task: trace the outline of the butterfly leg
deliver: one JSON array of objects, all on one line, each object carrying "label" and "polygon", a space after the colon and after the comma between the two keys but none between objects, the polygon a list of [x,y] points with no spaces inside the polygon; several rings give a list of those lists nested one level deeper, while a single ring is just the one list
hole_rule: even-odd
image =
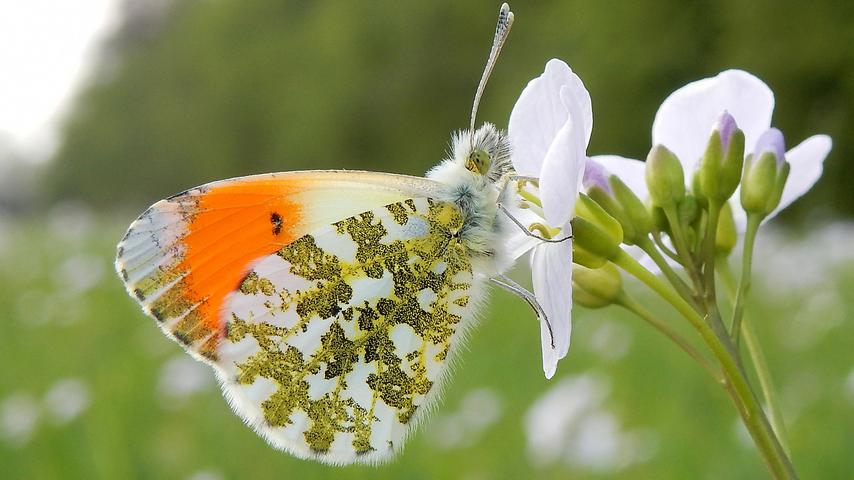
[{"label": "butterfly leg", "polygon": [[526,235],[547,243],[559,243],[572,238],[571,234],[565,237],[559,239],[547,238],[536,234],[531,231],[506,208],[502,203],[507,189],[511,182],[517,182],[521,180],[535,183],[540,182],[538,178],[510,173],[504,176],[499,182],[502,186],[498,196],[499,200],[497,207],[504,214]]},{"label": "butterfly leg", "polygon": [[536,299],[535,295],[508,277],[502,274],[498,274],[490,279],[491,282],[505,290],[514,294],[526,301],[534,310],[540,320],[545,322],[547,326],[550,338],[551,347],[555,348],[554,336],[551,325],[546,314],[541,306]]},{"label": "butterfly leg", "polygon": [[556,239],[543,237],[532,232],[508,210],[505,206],[498,202],[497,207],[503,213],[524,233],[528,236],[547,243],[560,243],[573,238],[571,234],[562,238]]}]

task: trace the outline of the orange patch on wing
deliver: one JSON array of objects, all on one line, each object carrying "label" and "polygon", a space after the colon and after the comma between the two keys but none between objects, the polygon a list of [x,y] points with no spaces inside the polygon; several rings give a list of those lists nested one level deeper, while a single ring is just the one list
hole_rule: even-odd
[{"label": "orange patch on wing", "polygon": [[251,262],[261,257],[274,253],[300,236],[296,227],[302,218],[301,205],[293,200],[292,195],[302,189],[299,181],[265,178],[231,182],[212,186],[200,196],[197,208],[189,223],[189,231],[182,240],[186,248],[183,259],[177,268],[189,272],[184,280],[186,287],[185,293],[193,303],[200,303],[198,311],[206,329],[222,334],[221,310],[226,295],[236,289],[248,271]]}]

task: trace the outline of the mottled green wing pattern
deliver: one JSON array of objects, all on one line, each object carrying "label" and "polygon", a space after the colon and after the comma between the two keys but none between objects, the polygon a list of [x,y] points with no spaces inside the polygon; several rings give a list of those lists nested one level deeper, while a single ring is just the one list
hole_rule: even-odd
[{"label": "mottled green wing pattern", "polygon": [[216,364],[231,405],[243,418],[273,445],[299,456],[332,463],[377,462],[392,456],[440,389],[438,385],[447,371],[448,357],[459,345],[464,328],[472,323],[472,299],[475,289],[470,261],[458,235],[463,219],[456,205],[424,198],[416,198],[374,209],[307,234],[276,253],[257,261],[238,289],[227,298],[225,312],[229,319]]}]

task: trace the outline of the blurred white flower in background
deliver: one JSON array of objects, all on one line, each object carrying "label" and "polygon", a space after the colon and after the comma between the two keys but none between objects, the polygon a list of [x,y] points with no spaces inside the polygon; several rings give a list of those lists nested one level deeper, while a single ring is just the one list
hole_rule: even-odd
[{"label": "blurred white flower in background", "polygon": [[95,230],[97,226],[94,213],[88,206],[75,202],[66,201],[55,204],[50,210],[47,215],[47,223],[50,234],[58,240],[61,240],[66,246],[71,245],[78,245],[84,242]]},{"label": "blurred white flower in background", "polygon": [[221,473],[214,470],[208,469],[200,470],[186,477],[186,480],[224,480],[225,476]]},{"label": "blurred white flower in background", "polygon": [[502,402],[493,389],[479,388],[469,392],[461,399],[459,409],[441,415],[431,421],[429,433],[435,445],[441,449],[446,449],[462,448],[475,444],[485,431],[489,427],[499,420],[503,409]]},{"label": "blurred white flower in background", "polygon": [[161,403],[166,408],[179,408],[184,406],[186,399],[195,394],[211,389],[215,383],[209,369],[203,364],[182,353],[172,357],[161,367],[157,388]]},{"label": "blurred white flower in background", "polygon": [[633,334],[627,327],[622,324],[606,320],[600,322],[593,332],[589,340],[589,348],[607,361],[617,361],[627,354],[631,346],[633,339]]},{"label": "blurred white flower in background", "polygon": [[85,383],[81,380],[72,378],[58,380],[50,387],[44,398],[44,403],[45,409],[55,424],[62,425],[68,423],[87,410],[90,404],[90,398],[89,389]]},{"label": "blurred white flower in background", "polygon": [[559,461],[572,466],[596,472],[614,472],[634,463],[645,461],[653,456],[657,448],[657,439],[654,433],[644,430],[622,431],[617,417],[602,406],[610,392],[610,387],[604,379],[588,374],[565,378],[549,390],[533,404],[526,414],[525,425],[529,457],[532,464],[538,467],[546,467]]},{"label": "blurred white flower in background", "polygon": [[75,296],[83,294],[99,284],[104,278],[106,270],[104,257],[91,254],[75,254],[65,259],[53,272],[53,279],[56,289],[70,296]]},{"label": "blurred white flower in background", "polygon": [[0,437],[8,443],[14,446],[23,446],[29,441],[38,423],[39,417],[39,411],[37,400],[30,394],[21,392],[10,395],[0,403]]},{"label": "blurred white flower in background", "polygon": [[854,404],[854,367],[848,375],[845,382],[845,387],[848,398],[851,403]]}]

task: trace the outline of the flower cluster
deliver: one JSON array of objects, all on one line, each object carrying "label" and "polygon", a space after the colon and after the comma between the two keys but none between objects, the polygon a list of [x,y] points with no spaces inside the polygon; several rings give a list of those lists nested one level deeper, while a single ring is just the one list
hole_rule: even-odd
[{"label": "flower cluster", "polygon": [[[821,175],[823,162],[832,147],[827,135],[814,135],[786,152],[782,132],[770,126],[775,98],[764,82],[744,71],[732,70],[684,86],[666,98],[657,112],[652,129],[652,148],[646,162],[613,155],[586,155],[593,123],[591,98],[580,78],[563,62],[554,58],[547,63],[543,74],[528,83],[512,110],[509,126],[514,168],[519,175],[539,181],[520,181],[518,188],[523,208],[513,211],[532,232],[547,238],[573,233],[574,242],[541,242],[520,231],[510,240],[516,257],[530,249],[534,293],[549,318],[554,339],[542,325],[543,371],[550,379],[558,361],[568,353],[573,298],[584,306],[599,307],[616,303],[623,289],[614,261],[616,256],[626,251],[655,273],[664,273],[692,303],[701,303],[708,285],[703,283],[705,272],[714,270],[714,259],[704,257],[706,245],[712,244],[717,254],[732,251],[738,235],[747,229],[750,217],[758,223],[772,217],[810,189]],[[690,287],[670,267],[681,266],[696,282]]]}]

